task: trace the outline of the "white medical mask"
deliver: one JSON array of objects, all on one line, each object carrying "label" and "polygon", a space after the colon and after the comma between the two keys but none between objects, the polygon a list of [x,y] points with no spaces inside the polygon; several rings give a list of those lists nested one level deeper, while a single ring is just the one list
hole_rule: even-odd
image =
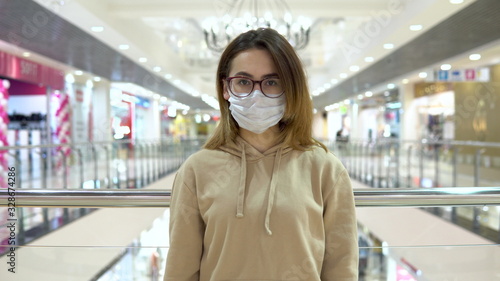
[{"label": "white medical mask", "polygon": [[286,102],[285,94],[277,98],[267,98],[260,90],[256,90],[246,97],[234,97],[232,94],[229,99],[230,104],[229,108],[233,117],[241,127],[257,134],[261,134],[269,128],[277,124],[282,118],[284,114]]}]

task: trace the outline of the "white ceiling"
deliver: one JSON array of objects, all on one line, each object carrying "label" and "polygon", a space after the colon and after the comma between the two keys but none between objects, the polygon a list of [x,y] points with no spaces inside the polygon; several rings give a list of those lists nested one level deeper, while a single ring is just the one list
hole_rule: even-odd
[{"label": "white ceiling", "polygon": [[[136,62],[141,58],[148,58],[143,64],[152,71],[154,67],[160,67],[158,74],[194,96],[204,94],[215,95],[214,81],[218,55],[207,49],[203,39],[202,25],[205,19],[214,16],[220,17],[235,5],[235,1],[229,0],[80,0],[57,1],[62,5],[54,6],[53,1],[35,0]],[[306,1],[289,0],[287,3],[294,17],[303,16],[310,18],[313,23],[310,43],[306,49],[298,52],[307,68],[311,92],[316,91],[322,87],[326,90],[342,80],[341,74],[345,73],[349,77],[357,72],[349,69],[352,65],[359,66],[359,71],[382,58],[476,0],[466,0],[461,4],[451,4],[449,0],[313,0]],[[410,31],[409,25],[420,24],[424,27],[419,31]],[[103,26],[105,31],[97,33],[90,31],[92,26]],[[382,48],[385,43],[394,43],[394,49],[390,50]],[[128,44],[130,48],[122,51],[117,47],[122,44]],[[374,57],[374,62],[365,62],[365,57]],[[270,2],[262,0],[254,0],[259,3]]]}]

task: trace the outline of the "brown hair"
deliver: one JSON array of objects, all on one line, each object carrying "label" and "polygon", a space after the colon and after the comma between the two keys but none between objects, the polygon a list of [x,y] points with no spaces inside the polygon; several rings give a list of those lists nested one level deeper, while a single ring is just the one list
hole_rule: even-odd
[{"label": "brown hair", "polygon": [[284,115],[279,124],[280,132],[279,141],[295,149],[304,150],[313,145],[318,145],[326,149],[324,145],[312,137],[312,130],[313,108],[308,89],[306,76],[301,61],[293,48],[287,40],[275,30],[268,28],[261,28],[256,30],[251,30],[238,36],[227,46],[220,59],[216,75],[216,87],[221,114],[221,119],[214,133],[204,146],[208,149],[215,149],[229,141],[234,141],[239,132],[239,126],[230,113],[228,101],[224,99],[224,80],[228,77],[232,60],[241,52],[250,49],[264,49],[270,52],[278,74],[284,86],[284,92],[286,96],[286,107]]}]

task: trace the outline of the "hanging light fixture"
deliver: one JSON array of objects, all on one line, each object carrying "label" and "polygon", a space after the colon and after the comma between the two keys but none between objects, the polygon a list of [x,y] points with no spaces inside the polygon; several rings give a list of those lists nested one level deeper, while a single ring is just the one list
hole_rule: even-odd
[{"label": "hanging light fixture", "polygon": [[281,0],[233,0],[229,4],[224,15],[218,18],[214,17],[207,19],[203,24],[205,40],[207,47],[216,52],[222,52],[230,41],[239,34],[251,30],[262,28],[272,28],[276,30],[286,38],[296,50],[304,49],[308,43],[311,24],[310,20],[304,17],[298,17],[295,21],[293,18],[289,8],[285,1]]}]

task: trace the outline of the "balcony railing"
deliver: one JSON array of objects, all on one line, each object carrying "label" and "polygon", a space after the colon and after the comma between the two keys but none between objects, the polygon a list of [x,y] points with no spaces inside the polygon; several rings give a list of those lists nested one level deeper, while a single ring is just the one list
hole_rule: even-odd
[{"label": "balcony railing", "polygon": [[[15,197],[16,207],[45,207],[68,208],[95,208],[118,207],[169,207],[171,193],[170,190],[118,190],[114,189],[84,190],[49,190],[27,189],[0,189],[0,206],[8,207],[9,198]],[[488,187],[484,188],[470,187],[450,187],[452,188],[414,189],[354,189],[354,195],[356,207],[410,207],[465,206],[477,206],[500,205],[500,187]]]}]

